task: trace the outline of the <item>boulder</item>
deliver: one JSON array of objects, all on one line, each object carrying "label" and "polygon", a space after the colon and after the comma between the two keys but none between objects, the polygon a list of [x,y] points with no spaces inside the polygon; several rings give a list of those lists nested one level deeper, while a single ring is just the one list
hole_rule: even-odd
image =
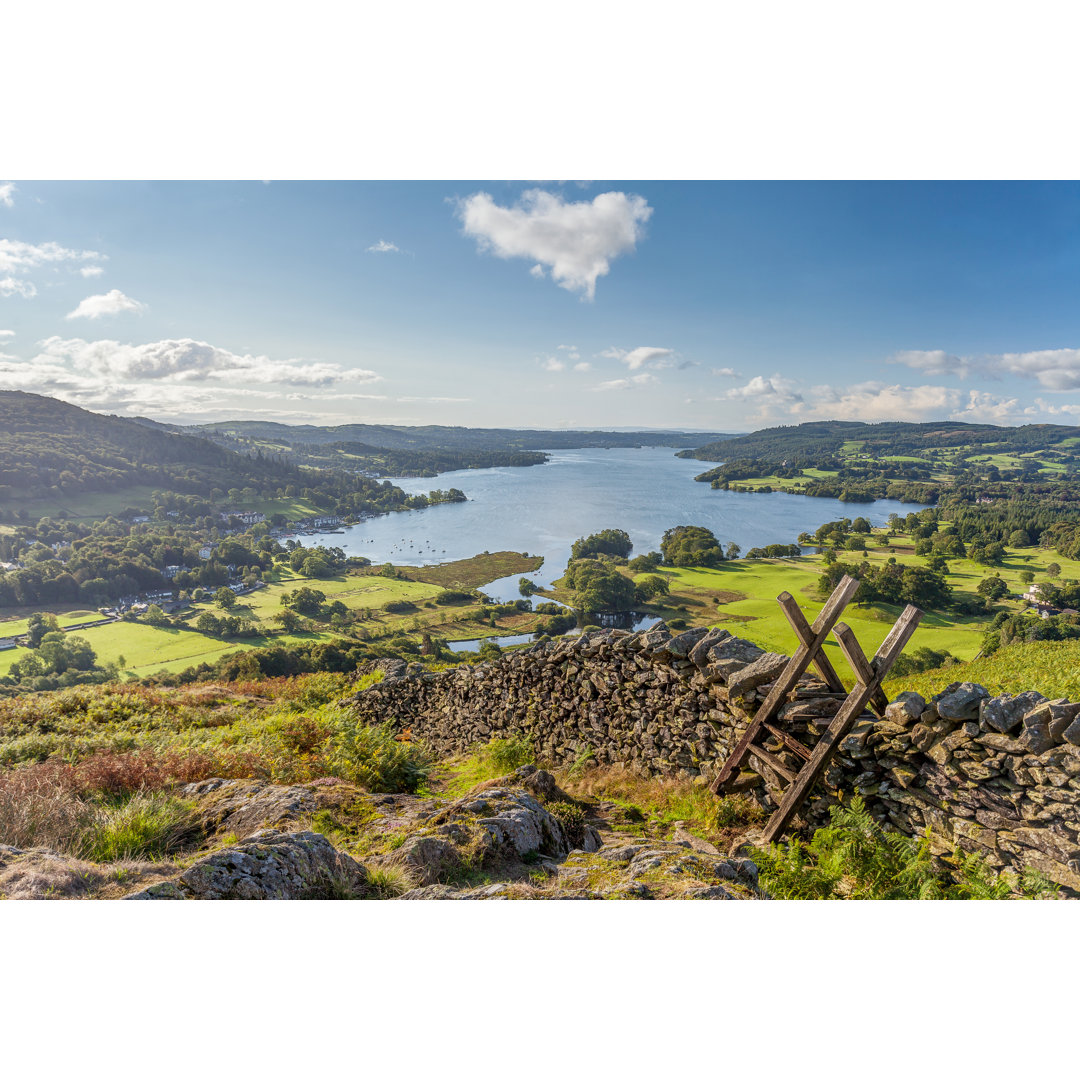
[{"label": "boulder", "polygon": [[307,787],[295,785],[279,785],[257,781],[212,779],[185,785],[181,790],[182,797],[198,801],[198,819],[201,828],[208,833],[220,830],[234,833],[241,839],[263,828],[277,827],[314,813],[318,806],[316,795]]},{"label": "boulder", "polygon": [[442,878],[461,867],[461,856],[458,848],[450,841],[439,836],[421,835],[409,837],[386,861],[406,869],[419,886],[433,886]]},{"label": "boulder", "polygon": [[711,676],[725,679],[764,655],[766,651],[750,642],[730,635],[717,644],[710,647],[706,655],[708,661],[706,669]]},{"label": "boulder", "polygon": [[979,716],[980,702],[990,696],[988,690],[981,685],[970,682],[952,683],[947,688],[932,699],[939,717],[949,720],[959,721],[976,720]]},{"label": "boulder", "polygon": [[729,697],[738,697],[768,682],[775,680],[789,663],[789,657],[776,653],[765,653],[727,679]]},{"label": "boulder", "polygon": [[714,628],[708,631],[694,646],[688,655],[689,659],[700,669],[704,669],[709,662],[709,656],[710,650],[732,636],[728,630]]},{"label": "boulder", "polygon": [[1035,691],[1028,691],[1017,695],[1005,695],[982,699],[980,704],[979,719],[982,730],[1010,734],[1019,728],[1025,715],[1047,700],[1043,695]]},{"label": "boulder", "polygon": [[918,692],[906,691],[898,695],[887,707],[885,711],[885,716],[888,720],[908,726],[918,721],[926,706],[925,700]]},{"label": "boulder", "polygon": [[363,865],[337,849],[321,834],[310,832],[283,833],[275,830],[265,830],[254,834],[244,842],[198,860],[175,880],[155,885],[130,895],[124,899],[226,899],[247,900],[348,899],[363,898],[371,877]]}]

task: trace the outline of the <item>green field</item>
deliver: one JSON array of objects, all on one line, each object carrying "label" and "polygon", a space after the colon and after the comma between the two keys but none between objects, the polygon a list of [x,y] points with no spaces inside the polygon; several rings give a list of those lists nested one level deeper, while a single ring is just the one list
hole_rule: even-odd
[{"label": "green field", "polygon": [[[825,566],[823,556],[809,555],[790,559],[729,561],[716,569],[665,569],[657,571],[669,581],[671,592],[661,607],[649,608],[666,618],[681,617],[691,625],[720,625],[773,651],[792,653],[798,643],[775,599],[784,590],[795,596],[811,622],[825,602],[817,594],[817,581]],[[1080,563],[1039,548],[1009,549],[1003,567],[984,567],[966,559],[950,560],[947,579],[955,591],[973,593],[983,577],[998,573],[1014,593],[1021,593],[1028,587],[1019,580],[1021,571],[1032,570],[1036,581],[1048,580],[1044,568],[1055,561],[1062,567],[1061,578],[1080,578]],[[908,649],[927,647],[948,652],[965,661],[977,656],[990,617],[926,613]],[[890,605],[860,606],[854,601],[844,613],[843,620],[855,631],[868,654],[880,645],[901,609]],[[902,564],[925,565],[925,560],[915,556],[906,537],[895,538],[897,550],[839,553],[840,561],[882,563],[893,557]],[[847,668],[834,641],[825,646],[840,671]],[[1012,600],[996,605],[994,610],[1020,611],[1027,605],[1021,600]],[[883,542],[880,533],[873,540]]]},{"label": "green field", "polygon": [[989,656],[966,663],[886,681],[884,688],[890,698],[904,690],[913,690],[928,698],[952,682],[971,681],[985,686],[994,694],[1008,693],[1013,694],[1034,689],[1050,699],[1063,697],[1073,701],[1080,700],[1080,640],[1059,642],[1043,641],[1008,646]]},{"label": "green field", "polygon": [[150,511],[152,507],[151,495],[157,488],[147,485],[139,485],[113,492],[81,493],[58,498],[24,499],[13,499],[12,505],[27,512],[30,519],[65,517],[75,519],[89,519],[102,518],[130,507]]}]

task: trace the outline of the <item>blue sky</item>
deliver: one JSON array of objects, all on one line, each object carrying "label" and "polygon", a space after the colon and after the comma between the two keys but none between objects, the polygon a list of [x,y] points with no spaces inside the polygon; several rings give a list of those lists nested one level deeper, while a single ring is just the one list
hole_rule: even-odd
[{"label": "blue sky", "polygon": [[380,422],[552,427],[670,427],[733,431],[813,419],[955,419],[1001,423],[1078,423],[1080,403],[1080,185],[1071,183],[417,182],[49,183],[0,181],[0,387],[51,394],[96,410],[182,421],[263,417],[291,422]]}]

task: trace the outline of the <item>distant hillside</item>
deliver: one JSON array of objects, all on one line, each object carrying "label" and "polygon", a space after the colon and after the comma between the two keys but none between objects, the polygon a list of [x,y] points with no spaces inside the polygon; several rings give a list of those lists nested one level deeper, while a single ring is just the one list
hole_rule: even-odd
[{"label": "distant hillside", "polygon": [[679,456],[707,461],[751,459],[778,463],[800,457],[822,456],[839,452],[847,442],[861,442],[863,451],[871,454],[916,455],[930,448],[994,444],[1017,452],[1042,449],[1080,435],[1080,428],[1055,425],[1029,425],[1014,427],[947,422],[916,423],[890,422],[871,424],[853,421],[822,421],[759,430],[750,434],[706,443],[692,450],[683,451]]},{"label": "distant hillside", "polygon": [[439,450],[530,451],[600,447],[674,446],[692,448],[730,437],[722,433],[696,433],[657,431],[630,432],[594,431],[559,431],[443,426],[435,425],[414,427],[391,425],[352,424],[324,427],[309,425],[294,425],[257,421],[224,421],[176,429],[195,435],[222,441],[262,442],[287,447],[336,443],[359,443],[371,448],[395,450]]},{"label": "distant hillside", "polygon": [[14,500],[95,492],[114,492],[139,485],[157,485],[181,492],[202,491],[212,485],[224,488],[311,483],[299,469],[272,457],[246,457],[201,438],[173,432],[159,425],[94,413],[52,398],[16,391],[0,391],[0,500]]}]

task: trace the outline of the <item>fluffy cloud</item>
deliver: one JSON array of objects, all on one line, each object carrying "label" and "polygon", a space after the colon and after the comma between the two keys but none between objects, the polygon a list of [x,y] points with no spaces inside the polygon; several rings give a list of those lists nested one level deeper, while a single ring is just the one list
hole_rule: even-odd
[{"label": "fluffy cloud", "polygon": [[553,356],[548,356],[541,362],[542,366],[546,371],[554,373],[565,371],[566,367],[565,362],[558,358]]},{"label": "fluffy cloud", "polygon": [[0,184],[0,204],[6,207],[10,208],[14,206],[14,194],[17,189],[14,183],[8,182],[4,182]]},{"label": "fluffy cloud", "polygon": [[[141,345],[126,345],[113,341],[88,341],[55,337],[41,343],[38,354],[28,361],[0,355],[0,386],[56,396],[87,408],[153,416],[234,415],[273,409],[282,402],[316,403],[324,408],[346,400],[381,400],[383,396],[350,391],[349,384],[374,382],[381,378],[374,372],[358,369],[346,370],[336,364],[298,359],[276,361],[264,356],[243,355],[190,339],[162,341]],[[251,401],[252,410],[234,403]],[[297,416],[292,412],[282,412],[282,416]]]},{"label": "fluffy cloud", "polygon": [[76,308],[64,317],[68,319],[83,318],[97,319],[106,316],[129,312],[142,313],[145,309],[145,305],[127,296],[117,289],[112,289],[108,293],[90,296],[81,301]]},{"label": "fluffy cloud", "polygon": [[1007,374],[1036,380],[1045,389],[1053,391],[1066,391],[1080,389],[1080,349],[1064,348],[1016,353],[989,354],[975,357],[948,354],[942,350],[900,352],[891,358],[895,362],[904,364],[926,374],[950,374],[963,379],[975,373],[983,378],[997,379]]},{"label": "fluffy cloud", "polygon": [[396,244],[380,239],[365,250],[370,253],[401,253],[401,249]]},{"label": "fluffy cloud", "polygon": [[128,345],[110,340],[90,341],[52,337],[41,344],[41,352],[35,361],[68,363],[77,370],[89,372],[100,379],[126,380],[166,379],[174,383],[236,380],[244,384],[278,384],[300,386],[327,386],[347,381],[370,382],[381,378],[374,372],[362,369],[344,369],[338,364],[301,359],[273,360],[266,356],[243,355],[192,339],[163,340],[142,345]]},{"label": "fluffy cloud", "polygon": [[743,386],[731,388],[726,392],[725,397],[730,400],[747,400],[792,403],[802,402],[802,396],[796,392],[796,383],[777,374],[770,377],[754,376]]},{"label": "fluffy cloud", "polygon": [[580,361],[574,365],[573,370],[577,372],[587,372],[591,370],[591,364],[586,361]]},{"label": "fluffy cloud", "polygon": [[714,376],[731,377],[736,378],[741,377],[740,373],[729,367],[723,367],[721,368],[713,368],[711,372]]},{"label": "fluffy cloud", "polygon": [[100,261],[106,257],[94,251],[78,251],[66,248],[53,242],[36,245],[0,237],[0,296],[19,295],[29,299],[37,294],[37,288],[28,278],[29,272],[48,266],[56,268],[59,264],[93,260]]},{"label": "fluffy cloud", "polygon": [[598,392],[602,392],[614,390],[627,390],[657,382],[656,377],[649,372],[643,372],[639,374],[624,378],[606,381],[594,386],[592,390]]},{"label": "fluffy cloud", "polygon": [[37,294],[37,290],[33,283],[22,279],[18,279],[10,275],[0,278],[0,297],[9,297],[17,294],[28,299],[32,298]]},{"label": "fluffy cloud", "polygon": [[84,278],[93,278],[101,276],[104,272],[104,268],[93,264],[92,266],[82,267],[79,272]]},{"label": "fluffy cloud", "polygon": [[567,202],[561,196],[537,188],[525,191],[516,205],[500,207],[488,193],[480,192],[458,201],[456,210],[465,234],[477,241],[478,249],[504,259],[523,258],[535,263],[529,272],[540,278],[548,272],[555,283],[592,301],[598,278],[609,273],[611,260],[634,250],[653,211],[643,197],[619,192],[605,192],[591,201]]},{"label": "fluffy cloud", "polygon": [[15,331],[7,329],[3,330],[0,330],[0,339],[9,338],[15,336]]}]

